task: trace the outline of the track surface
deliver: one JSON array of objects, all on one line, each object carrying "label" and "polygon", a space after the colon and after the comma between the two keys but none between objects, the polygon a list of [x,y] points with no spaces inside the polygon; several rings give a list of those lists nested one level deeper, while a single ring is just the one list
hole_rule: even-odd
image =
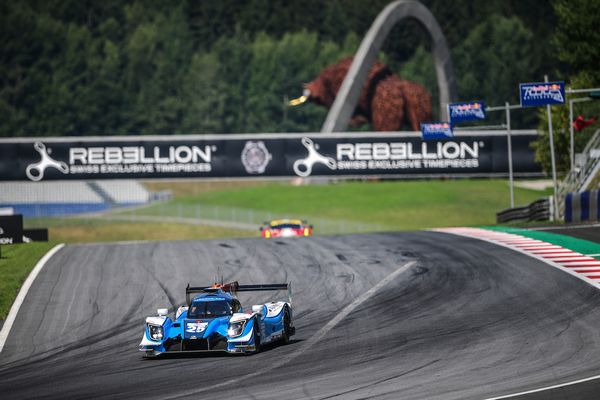
[{"label": "track surface", "polygon": [[[580,280],[519,253],[481,241],[435,232],[359,235],[271,241],[257,239],[88,245],[71,245],[61,250],[38,276],[21,309],[0,358],[0,392],[3,398],[162,398],[171,397],[229,399],[371,398],[408,399],[480,399],[523,391],[600,374],[600,292]],[[174,308],[185,301],[184,285],[211,283],[219,265],[226,279],[247,283],[293,281],[296,341],[249,357],[201,356],[143,360],[137,350],[145,317],[163,305]],[[269,365],[299,351],[320,328],[357,297],[413,259],[417,263],[381,289],[323,337],[282,366],[269,370]],[[598,386],[593,383],[552,392],[553,399],[598,398]],[[266,300],[254,295],[241,298],[243,305]],[[230,381],[227,386],[210,389],[224,381]]]}]

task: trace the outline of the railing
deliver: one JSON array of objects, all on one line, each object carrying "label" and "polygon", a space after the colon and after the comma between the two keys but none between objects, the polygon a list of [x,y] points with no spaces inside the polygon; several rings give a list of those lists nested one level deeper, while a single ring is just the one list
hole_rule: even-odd
[{"label": "railing", "polygon": [[537,200],[526,206],[511,208],[500,211],[496,215],[497,223],[516,222],[543,221],[549,220],[551,216],[551,197],[550,197]]},{"label": "railing", "polygon": [[588,143],[582,153],[582,158],[576,166],[570,171],[557,188],[556,196],[559,215],[559,219],[563,220],[565,213],[565,196],[570,192],[580,192],[586,190],[593,179],[600,169],[600,130],[597,130],[594,135]]}]

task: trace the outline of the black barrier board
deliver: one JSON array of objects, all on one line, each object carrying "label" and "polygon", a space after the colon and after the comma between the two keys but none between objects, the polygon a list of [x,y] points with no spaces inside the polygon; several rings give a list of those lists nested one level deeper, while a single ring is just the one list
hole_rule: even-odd
[{"label": "black barrier board", "polygon": [[[24,139],[0,139],[0,180],[38,181],[80,179],[234,178],[247,177],[376,176],[464,176],[503,175],[508,173],[506,135],[501,131],[496,134],[459,133],[451,139],[423,141],[418,134],[410,133],[384,134],[370,133],[335,134],[223,135],[157,136]],[[514,134],[512,140],[514,173],[518,175],[541,175],[541,167],[535,162],[530,143],[538,137],[535,131]]]},{"label": "black barrier board", "polygon": [[23,219],[22,215],[16,215],[0,216],[0,245],[14,244],[23,242]]},{"label": "black barrier board", "polygon": [[47,228],[33,228],[31,229],[24,229],[23,232],[23,236],[35,242],[48,242],[49,239],[48,230]]}]

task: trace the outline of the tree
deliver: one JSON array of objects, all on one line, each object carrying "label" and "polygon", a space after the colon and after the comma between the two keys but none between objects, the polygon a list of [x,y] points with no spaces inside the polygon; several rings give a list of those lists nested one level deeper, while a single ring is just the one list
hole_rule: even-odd
[{"label": "tree", "polygon": [[[473,29],[461,45],[452,52],[456,71],[458,91],[461,100],[484,100],[488,106],[502,105],[507,101],[514,105],[519,102],[518,87],[519,83],[539,80],[540,77],[535,75],[539,68],[538,60],[534,57],[536,42],[531,31],[525,27],[522,21],[517,17],[508,18],[496,15],[492,15]],[[534,125],[535,114],[530,113],[514,114],[513,126]],[[502,114],[490,115],[489,121],[502,121]]]},{"label": "tree", "polygon": [[554,44],[558,51],[559,58],[567,64],[571,74],[587,73],[592,85],[600,84],[600,30],[598,30],[598,21],[600,21],[600,3],[596,0],[555,0],[553,4],[558,21],[554,38]]},{"label": "tree", "polygon": [[[592,0],[557,0],[553,3],[557,18],[556,32],[552,42],[557,50],[559,58],[566,63],[564,70],[566,75],[571,77],[565,80],[574,88],[590,88],[597,87],[600,83],[600,33],[597,28],[597,23],[600,18],[600,2]],[[557,171],[564,173],[570,169],[570,125],[568,105],[552,108],[552,119],[554,131]],[[548,173],[551,169],[547,115],[544,109],[540,109],[539,115],[540,119],[539,125],[540,139],[533,144],[536,153],[536,159]],[[581,132],[575,132],[575,152],[581,152],[594,132],[599,128],[600,124],[597,122]],[[577,104],[574,116],[581,114],[587,117],[591,116],[600,117],[600,104],[596,101]]]}]

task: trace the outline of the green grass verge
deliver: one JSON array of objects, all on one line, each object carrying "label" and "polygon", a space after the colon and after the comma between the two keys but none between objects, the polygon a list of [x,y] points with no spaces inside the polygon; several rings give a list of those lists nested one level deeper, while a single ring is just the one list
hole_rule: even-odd
[{"label": "green grass verge", "polygon": [[[411,230],[435,227],[494,224],[496,212],[509,207],[509,193],[507,180],[465,180],[362,182],[344,182],[336,184],[294,186],[282,183],[270,183],[259,187],[229,188],[180,197],[166,204],[149,207],[138,212],[157,216],[166,213],[176,214],[177,210],[183,208],[189,210],[189,206],[219,206],[225,212],[229,208],[269,212],[276,216],[284,216],[304,218],[316,224],[314,219],[323,218],[377,224],[387,230]],[[550,190],[540,191],[516,187],[515,192],[516,204],[526,204],[549,194]]]},{"label": "green grass verge", "polygon": [[[542,231],[529,230],[503,226],[485,226],[481,228],[516,234],[550,243],[584,254],[600,254],[600,244],[585,240],[555,233]],[[600,255],[594,258],[600,259]]]},{"label": "green grass verge", "polygon": [[0,320],[4,320],[7,316],[11,306],[20,288],[28,275],[39,259],[53,247],[56,243],[43,242],[35,243],[8,245],[2,246],[2,256],[0,259],[0,289]]}]

